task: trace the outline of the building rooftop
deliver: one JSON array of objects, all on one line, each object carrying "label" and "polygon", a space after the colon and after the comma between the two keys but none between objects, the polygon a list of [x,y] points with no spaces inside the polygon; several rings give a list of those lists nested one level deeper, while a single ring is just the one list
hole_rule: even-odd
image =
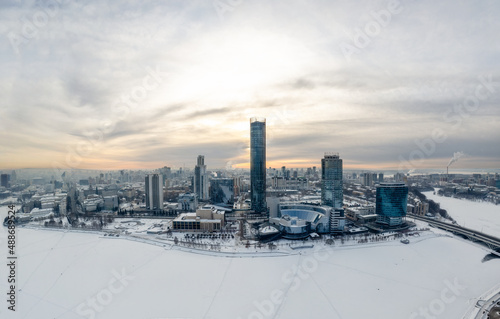
[{"label": "building rooftop", "polygon": [[398,187],[405,186],[407,185],[403,182],[383,182],[378,185],[381,187]]},{"label": "building rooftop", "polygon": [[262,122],[264,123],[266,122],[266,118],[262,117],[253,117],[251,118],[250,119],[250,123],[258,122]]}]

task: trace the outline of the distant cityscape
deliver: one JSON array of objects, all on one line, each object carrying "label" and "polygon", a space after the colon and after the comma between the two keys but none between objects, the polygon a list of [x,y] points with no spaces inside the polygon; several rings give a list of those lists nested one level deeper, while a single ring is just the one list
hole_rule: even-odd
[{"label": "distant cityscape", "polygon": [[[100,238],[122,238],[162,247],[167,250],[176,249],[225,257],[241,256],[290,256],[315,247],[332,248],[341,246],[378,245],[390,241],[397,241],[406,246],[414,240],[418,243],[427,238],[449,237],[441,232],[453,234],[483,247],[488,251],[482,262],[500,257],[500,238],[459,224],[435,201],[426,197],[429,193],[442,196],[500,204],[500,179],[498,173],[452,174],[448,167],[459,158],[455,154],[446,167],[446,173],[385,172],[359,171],[344,172],[342,159],[339,153],[328,151],[318,161],[321,165],[307,168],[266,167],[266,118],[250,118],[250,169],[208,169],[206,164],[210,159],[201,154],[193,159],[193,169],[164,167],[147,171],[138,170],[100,171],[68,170],[56,175],[57,170],[13,170],[0,174],[0,205],[9,205],[9,214],[2,223],[11,233],[18,227],[66,232],[71,231],[92,233]],[[498,313],[499,294],[477,298],[478,316]],[[75,308],[79,314],[94,312],[84,303]],[[10,286],[11,302],[15,305],[15,287]],[[425,309],[419,308],[419,313],[425,315]],[[305,259],[315,263],[316,259]]]},{"label": "distant cityscape", "polygon": [[15,170],[1,173],[0,203],[19,205],[17,223],[42,221],[46,227],[66,227],[88,229],[103,229],[104,221],[122,217],[163,218],[170,220],[157,232],[236,232],[242,239],[269,242],[280,238],[291,239],[305,239],[311,236],[337,236],[367,232],[405,231],[416,225],[407,219],[408,215],[452,219],[437,203],[427,200],[422,192],[438,188],[440,195],[475,200],[488,201],[498,205],[500,201],[500,174],[451,174],[419,174],[398,172],[389,177],[383,172],[360,171],[347,173],[343,171],[343,160],[338,153],[326,152],[320,160],[322,166],[298,169],[266,167],[266,120],[262,118],[250,118],[250,170],[236,169],[208,170],[204,155],[197,156],[193,169],[180,168],[175,170],[167,166],[151,171],[126,170],[95,172],[95,176],[83,177],[87,170],[66,170],[59,176],[30,176],[31,170]]},{"label": "distant cityscape", "polygon": [[300,319],[310,317],[317,319],[500,319],[500,1],[244,1],[240,0],[176,1],[15,0],[1,2],[2,59],[0,117],[0,244],[2,304],[0,319]]}]

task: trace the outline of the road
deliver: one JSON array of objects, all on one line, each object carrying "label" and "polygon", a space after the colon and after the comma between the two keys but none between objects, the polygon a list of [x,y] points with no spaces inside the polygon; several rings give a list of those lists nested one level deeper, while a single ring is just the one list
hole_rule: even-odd
[{"label": "road", "polygon": [[449,231],[455,234],[461,235],[470,240],[475,242],[479,242],[485,245],[489,248],[496,254],[500,256],[499,252],[500,248],[500,239],[496,237],[471,229],[448,223],[435,220],[435,219],[415,215],[411,214],[406,214],[410,217],[419,220],[428,222],[432,226]]}]

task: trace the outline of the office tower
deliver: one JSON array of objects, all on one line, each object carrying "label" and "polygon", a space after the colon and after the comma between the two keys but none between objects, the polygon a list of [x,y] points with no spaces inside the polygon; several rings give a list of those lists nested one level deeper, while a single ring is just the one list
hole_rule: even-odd
[{"label": "office tower", "polygon": [[163,209],[163,183],[161,174],[150,174],[145,176],[145,183],[146,205],[147,209],[154,210],[159,210]]},{"label": "office tower", "polygon": [[0,177],[0,186],[7,188],[9,187],[9,182],[10,176],[7,174],[1,174]]},{"label": "office tower", "polygon": [[407,211],[408,187],[403,183],[381,183],[376,190],[376,205],[377,223],[391,227],[400,225],[403,223],[403,219],[406,215]]},{"label": "office tower", "polygon": [[325,153],[325,157],[321,160],[322,180],[322,185],[321,196],[322,204],[328,206],[338,209],[343,209],[343,165],[338,153]]},{"label": "office tower", "polygon": [[204,163],[204,155],[199,155],[197,159],[197,165],[195,166],[193,191],[197,196],[198,200],[208,200],[208,176],[206,170],[206,166]]},{"label": "office tower", "polygon": [[383,183],[384,181],[384,175],[383,173],[379,173],[378,178],[379,183]]},{"label": "office tower", "polygon": [[250,156],[251,184],[251,209],[258,213],[267,213],[266,196],[266,120],[263,118],[250,118]]}]

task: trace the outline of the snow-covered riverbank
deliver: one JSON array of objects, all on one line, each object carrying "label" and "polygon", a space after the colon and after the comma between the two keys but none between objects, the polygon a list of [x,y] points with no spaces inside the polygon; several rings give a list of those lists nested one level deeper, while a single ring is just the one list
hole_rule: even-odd
[{"label": "snow-covered riverbank", "polygon": [[[18,232],[18,308],[15,314],[6,311],[6,306],[0,310],[1,318],[53,318],[70,319],[95,317],[108,319],[121,318],[218,318],[305,318],[314,313],[314,318],[407,318],[423,309],[430,309],[441,300],[443,291],[455,284],[456,294],[449,292],[446,296],[453,302],[445,303],[439,318],[461,318],[477,298],[500,281],[500,259],[481,263],[486,251],[465,241],[443,236],[417,239],[406,245],[393,241],[348,247],[326,247],[302,250],[298,253],[272,258],[260,258],[253,254],[245,258],[227,258],[181,251],[118,238],[111,239],[95,234],[27,229],[20,228]],[[6,245],[6,230],[3,226],[0,231],[1,245]],[[1,279],[0,289],[7,290],[7,280]],[[0,259],[6,260],[6,248],[0,250]],[[0,215],[6,216],[3,209]]]},{"label": "snow-covered riverbank", "polygon": [[477,202],[435,195],[431,192],[424,192],[427,198],[433,200],[441,205],[441,208],[446,209],[448,213],[459,225],[489,234],[500,238],[500,205],[496,205],[486,202]]}]

